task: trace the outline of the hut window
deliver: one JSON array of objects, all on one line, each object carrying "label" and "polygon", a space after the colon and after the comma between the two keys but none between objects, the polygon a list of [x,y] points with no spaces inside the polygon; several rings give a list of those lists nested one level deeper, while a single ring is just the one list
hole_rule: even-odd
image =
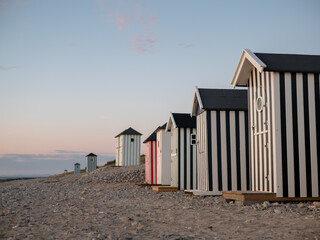
[{"label": "hut window", "polygon": [[134,142],[134,138],[131,138],[131,142]]},{"label": "hut window", "polygon": [[256,100],[256,108],[258,112],[261,112],[263,109],[264,105],[264,101],[262,97],[260,95]]},{"label": "hut window", "polygon": [[196,145],[196,134],[191,134],[191,145]]}]

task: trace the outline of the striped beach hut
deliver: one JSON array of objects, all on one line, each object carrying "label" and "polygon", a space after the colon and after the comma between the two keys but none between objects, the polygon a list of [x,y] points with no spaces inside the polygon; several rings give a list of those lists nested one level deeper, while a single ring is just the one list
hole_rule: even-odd
[{"label": "striped beach hut", "polygon": [[87,158],[87,166],[86,170],[87,172],[91,172],[94,171],[97,167],[97,155],[93,154],[95,153],[91,153],[86,156]]},{"label": "striped beach hut", "polygon": [[140,157],[141,139],[141,135],[143,135],[132,128],[130,126],[129,128],[125,130],[116,136],[115,135],[116,141],[116,166],[124,166],[139,165],[140,163]]},{"label": "striped beach hut", "polygon": [[155,131],[143,142],[145,145],[145,179],[146,183],[151,184],[157,184],[157,146],[156,137],[156,133]]},{"label": "striped beach hut", "polygon": [[197,188],[197,170],[196,147],[196,117],[191,117],[189,113],[171,113],[166,127],[166,131],[171,133],[171,187],[177,187],[181,190],[191,190]]},{"label": "striped beach hut", "polygon": [[320,187],[320,88],[319,80],[320,68],[320,56],[312,55],[253,53],[249,49],[245,49],[242,53],[231,84],[235,86],[248,86],[249,104],[249,116],[250,156],[252,168],[252,190],[275,192],[277,197],[319,197]]},{"label": "striped beach hut", "polygon": [[191,116],[196,116],[197,120],[197,164],[198,190],[207,191],[226,191],[249,190],[249,170],[248,131],[247,90],[217,89],[199,89],[196,87],[194,93]]},{"label": "striped beach hut", "polygon": [[171,183],[171,143],[170,145],[171,139],[171,134],[168,132],[166,132],[166,127],[167,123],[165,123],[165,124],[161,126],[156,130],[157,152],[157,184],[166,185],[170,185]]}]

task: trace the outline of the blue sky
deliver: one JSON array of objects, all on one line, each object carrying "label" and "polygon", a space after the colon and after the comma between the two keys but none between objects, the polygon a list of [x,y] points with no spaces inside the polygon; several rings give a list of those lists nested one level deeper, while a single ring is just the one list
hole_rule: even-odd
[{"label": "blue sky", "polygon": [[72,170],[74,162],[79,162],[84,166],[86,153],[93,152],[98,155],[98,165],[114,158],[115,142],[114,136],[130,126],[143,134],[143,140],[158,126],[167,121],[170,112],[190,112],[194,86],[213,88],[231,88],[230,82],[239,59],[242,49],[247,48],[257,52],[295,53],[320,55],[320,0],[288,1],[218,1],[164,0],[158,1],[90,0],[84,1],[0,0],[0,175],[22,173],[29,174],[58,173],[66,169]]}]

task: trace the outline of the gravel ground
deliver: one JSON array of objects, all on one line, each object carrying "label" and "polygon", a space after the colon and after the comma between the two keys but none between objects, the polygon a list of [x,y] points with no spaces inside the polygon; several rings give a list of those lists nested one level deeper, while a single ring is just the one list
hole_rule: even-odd
[{"label": "gravel ground", "polygon": [[43,179],[21,180],[0,183],[0,239],[136,239],[320,239],[320,202],[314,202],[293,204],[271,203],[267,202],[246,206],[225,202],[222,197],[209,197],[193,196],[180,192],[156,192],[147,187],[139,187],[134,183],[142,183],[144,179],[144,165],[131,167],[111,167],[101,168],[89,174],[57,176]]}]

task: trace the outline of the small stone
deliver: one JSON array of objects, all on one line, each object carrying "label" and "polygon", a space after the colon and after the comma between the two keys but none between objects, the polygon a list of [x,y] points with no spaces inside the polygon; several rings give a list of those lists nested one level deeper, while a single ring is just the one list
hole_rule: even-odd
[{"label": "small stone", "polygon": [[262,206],[266,208],[270,207],[270,202],[268,201],[264,201],[262,205]]},{"label": "small stone", "polygon": [[[320,202],[313,202],[313,205],[319,208],[320,208]],[[1,216],[1,215],[0,214],[0,216]]]},{"label": "small stone", "polygon": [[297,206],[300,208],[303,208],[307,206],[303,203],[299,203]]},{"label": "small stone", "polygon": [[311,206],[313,205],[309,206],[308,205],[308,209],[313,210],[317,208],[316,206]]},{"label": "small stone", "polygon": [[278,209],[274,209],[274,213],[279,214],[282,212]]}]

